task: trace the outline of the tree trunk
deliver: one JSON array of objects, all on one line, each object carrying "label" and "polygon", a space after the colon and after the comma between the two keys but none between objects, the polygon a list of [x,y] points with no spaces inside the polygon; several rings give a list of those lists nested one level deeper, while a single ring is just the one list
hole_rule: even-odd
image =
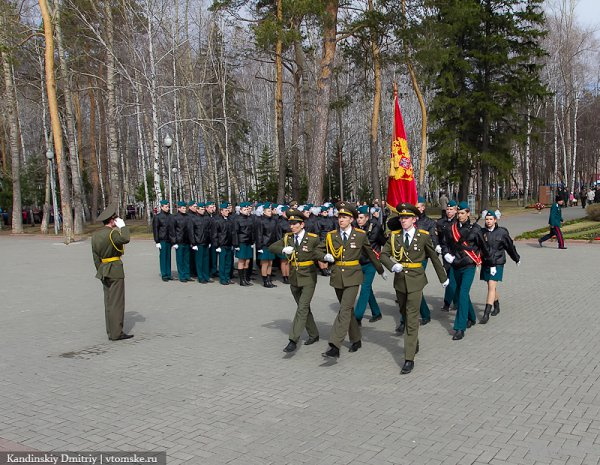
[{"label": "tree trunk", "polygon": [[300,145],[300,121],[302,106],[302,91],[301,84],[302,74],[299,66],[296,66],[293,77],[294,79],[294,98],[292,119],[291,140],[290,157],[291,171],[292,175],[291,180],[291,191],[292,199],[299,199],[300,191],[299,161]]},{"label": "tree trunk", "polygon": [[[13,234],[23,234],[22,209],[20,173],[20,157],[18,143],[18,129],[17,114],[16,95],[13,72],[9,57],[4,51],[1,55],[3,66],[4,78],[6,93],[6,104],[8,112],[9,140],[9,147],[11,155],[11,170],[13,199],[12,210],[12,230]],[[0,25],[4,22],[0,18]]]},{"label": "tree trunk", "polygon": [[[377,42],[378,36],[376,32],[372,31],[372,35],[370,43],[373,63],[374,81],[373,108],[372,108],[370,129],[369,138],[371,173],[371,184],[373,192],[373,198],[381,200],[381,191],[379,175],[379,142],[378,138],[379,130],[379,120],[381,108],[381,95],[382,89],[381,66],[381,51]],[[373,0],[368,1],[369,11],[373,11]]]},{"label": "tree trunk", "polygon": [[337,0],[326,0],[325,15],[323,22],[323,51],[319,69],[315,110],[316,120],[313,142],[313,154],[309,160],[308,201],[315,204],[322,203],[325,169],[330,99],[331,89],[331,80],[336,50],[337,16],[339,4]]},{"label": "tree trunk", "polygon": [[[277,38],[275,49],[275,69],[276,73],[275,94],[275,124],[276,128],[279,164],[278,169],[278,179],[277,202],[282,203],[284,198],[287,163],[287,157],[285,145],[284,128],[283,99],[283,42],[281,38],[282,31],[280,31]],[[278,25],[282,28],[283,18],[283,0],[277,0],[276,4]]]},{"label": "tree trunk", "polygon": [[65,53],[63,46],[61,23],[61,16],[62,2],[57,2],[55,10],[55,24],[56,44],[58,49],[60,77],[62,81],[65,107],[67,128],[67,142],[69,150],[69,163],[73,190],[74,220],[74,234],[83,234],[84,213],[83,208],[83,192],[81,175],[79,167],[79,160],[75,134],[75,127],[71,86],[68,73],[68,66],[65,57]]},{"label": "tree trunk", "polygon": [[63,155],[63,146],[62,131],[59,114],[54,73],[54,46],[53,27],[50,14],[46,0],[39,0],[39,3],[44,25],[45,46],[46,44],[45,57],[46,83],[49,109],[54,145],[54,149],[58,170],[61,199],[61,209],[62,211],[64,242],[69,245],[74,239],[73,234],[73,226],[70,183],[68,175],[66,161]]},{"label": "tree trunk", "polygon": [[90,80],[90,85],[88,89],[88,95],[90,108],[89,109],[90,118],[89,125],[89,160],[90,178],[92,187],[91,210],[91,218],[95,220],[95,219],[99,213],[98,205],[100,186],[100,182],[97,151],[96,132],[96,102],[91,79]]}]

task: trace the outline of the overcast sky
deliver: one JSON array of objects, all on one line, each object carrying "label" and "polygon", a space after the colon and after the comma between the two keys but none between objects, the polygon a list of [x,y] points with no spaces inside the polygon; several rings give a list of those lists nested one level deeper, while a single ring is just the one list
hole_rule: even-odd
[{"label": "overcast sky", "polygon": [[576,8],[576,12],[578,17],[582,24],[590,26],[596,26],[600,25],[600,0],[578,0]]}]

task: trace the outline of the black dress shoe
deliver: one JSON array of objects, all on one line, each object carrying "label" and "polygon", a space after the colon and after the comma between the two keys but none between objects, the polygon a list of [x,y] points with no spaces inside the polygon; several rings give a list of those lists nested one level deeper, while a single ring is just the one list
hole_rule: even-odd
[{"label": "black dress shoe", "polygon": [[122,333],[119,337],[115,339],[110,339],[114,341],[120,340],[123,340],[133,338],[134,336],[135,335],[131,334]]},{"label": "black dress shoe", "polygon": [[315,336],[317,337],[309,337],[304,343],[304,345],[310,345],[318,341],[319,341],[319,336]]},{"label": "black dress shoe", "polygon": [[405,325],[404,323],[400,323],[398,327],[397,327],[395,331],[399,334],[402,335],[404,333],[405,329]]},{"label": "black dress shoe", "polygon": [[373,323],[382,319],[382,315],[380,314],[376,316],[372,316],[368,321],[371,323]]},{"label": "black dress shoe", "polygon": [[330,347],[326,352],[322,353],[322,356],[328,358],[339,358],[339,349],[336,347],[330,344]]},{"label": "black dress shoe", "polygon": [[567,249],[567,247],[558,247],[558,249]]},{"label": "black dress shoe", "polygon": [[423,326],[429,323],[430,323],[431,319],[421,319],[420,321],[420,325]]},{"label": "black dress shoe", "polygon": [[290,340],[286,347],[282,350],[287,353],[293,352],[296,350],[297,344],[294,342]]},{"label": "black dress shoe", "polygon": [[470,328],[476,324],[477,323],[471,320],[468,320],[467,323],[467,328]]},{"label": "black dress shoe", "polygon": [[168,278],[164,278],[163,276],[162,281],[167,282],[171,280]]},{"label": "black dress shoe", "polygon": [[401,374],[408,374],[413,370],[414,366],[414,361],[412,361],[406,360],[401,370]]},{"label": "black dress shoe", "polygon": [[464,335],[464,331],[462,330],[456,330],[452,338],[452,340],[459,340],[463,339]]},{"label": "black dress shoe", "polygon": [[357,318],[355,318],[357,322],[358,326],[361,326],[362,328],[362,320]]},{"label": "black dress shoe", "polygon": [[538,241],[539,247],[543,247],[541,239],[538,239]]},{"label": "black dress shoe", "polygon": [[362,347],[362,343],[360,340],[353,343],[352,344],[349,350],[350,353],[355,352]]},{"label": "black dress shoe", "polygon": [[444,312],[449,312],[450,310],[450,306],[444,304],[441,308],[440,310]]}]

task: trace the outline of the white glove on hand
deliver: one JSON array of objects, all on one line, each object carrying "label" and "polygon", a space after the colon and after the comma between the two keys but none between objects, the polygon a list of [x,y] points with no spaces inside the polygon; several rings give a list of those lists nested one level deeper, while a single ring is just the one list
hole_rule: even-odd
[{"label": "white glove on hand", "polygon": [[262,254],[263,253],[263,249],[258,250],[257,252]]},{"label": "white glove on hand", "polygon": [[381,276],[383,280],[387,280],[389,276],[387,273],[387,272],[384,271],[381,275]]},{"label": "white glove on hand", "polygon": [[179,246],[177,245],[179,244],[174,244],[173,247],[176,251],[177,250]]},{"label": "white glove on hand", "polygon": [[492,267],[491,266],[490,271],[491,276],[495,276],[497,272],[497,271],[496,267]]},{"label": "white glove on hand", "polygon": [[197,251],[198,250],[198,246],[195,245],[191,247],[193,251],[194,250]]},{"label": "white glove on hand", "polygon": [[403,266],[401,264],[397,263],[393,265],[391,269],[392,272],[397,273],[401,272],[403,270]]},{"label": "white glove on hand", "polygon": [[282,249],[282,252],[287,255],[291,255],[293,253],[294,249],[292,246],[287,246]]},{"label": "white glove on hand", "polygon": [[219,247],[214,250],[218,253],[222,252],[221,251],[221,248]]},{"label": "white glove on hand", "polygon": [[448,253],[447,252],[444,256],[444,258],[450,265],[455,259],[456,258],[452,255]]},{"label": "white glove on hand", "polygon": [[520,260],[516,263],[516,264],[518,268],[521,264],[521,260]]},{"label": "white glove on hand", "polygon": [[235,247],[235,251],[239,251],[241,249],[239,247]]},{"label": "white glove on hand", "polygon": [[156,243],[155,246],[156,244],[156,248],[161,249],[162,248],[160,243]]},{"label": "white glove on hand", "polygon": [[123,219],[119,218],[116,218],[115,221],[115,225],[120,229],[124,227],[125,227],[125,223]]},{"label": "white glove on hand", "polygon": [[442,283],[442,287],[445,289],[449,284],[449,279],[447,279]]},{"label": "white glove on hand", "polygon": [[441,254],[442,250],[440,245],[437,245],[435,248],[436,253]]},{"label": "white glove on hand", "polygon": [[323,259],[324,262],[332,263],[336,262],[335,261],[334,257],[330,254],[329,253],[325,255]]}]

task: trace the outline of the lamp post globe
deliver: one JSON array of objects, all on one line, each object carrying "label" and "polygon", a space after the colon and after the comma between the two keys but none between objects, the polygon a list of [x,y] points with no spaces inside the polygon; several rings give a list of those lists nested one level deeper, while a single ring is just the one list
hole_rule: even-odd
[{"label": "lamp post globe", "polygon": [[53,160],[54,158],[54,151],[52,149],[48,149],[46,152],[46,158],[49,160]]},{"label": "lamp post globe", "polygon": [[173,141],[169,134],[164,138],[163,142],[165,146],[165,147],[170,148],[172,145]]}]

